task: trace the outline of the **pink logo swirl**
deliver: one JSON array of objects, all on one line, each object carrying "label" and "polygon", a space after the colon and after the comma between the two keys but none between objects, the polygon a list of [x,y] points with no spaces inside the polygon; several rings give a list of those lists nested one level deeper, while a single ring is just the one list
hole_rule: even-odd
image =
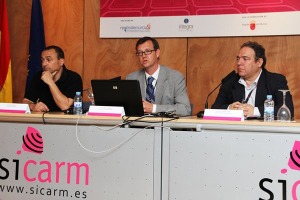
[{"label": "pink logo swirl", "polygon": [[300,153],[299,155],[300,149],[300,141],[295,141],[294,144],[292,151],[290,153],[290,158],[288,162],[289,167],[294,170],[300,170]]},{"label": "pink logo swirl", "polygon": [[37,130],[32,127],[28,127],[25,135],[23,135],[23,143],[22,147],[24,150],[24,151],[41,154],[43,151],[43,139],[41,135]]}]

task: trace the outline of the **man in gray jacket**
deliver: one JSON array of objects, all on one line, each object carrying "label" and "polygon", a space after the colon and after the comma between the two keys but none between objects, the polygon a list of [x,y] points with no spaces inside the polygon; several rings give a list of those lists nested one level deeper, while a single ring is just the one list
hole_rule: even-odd
[{"label": "man in gray jacket", "polygon": [[144,112],[147,113],[173,112],[179,116],[186,116],[191,114],[191,107],[189,99],[187,93],[185,80],[182,74],[177,71],[161,65],[159,63],[160,50],[159,45],[156,39],[149,37],[143,37],[138,40],[136,44],[136,53],[143,68],[142,69],[132,73],[127,76],[126,79],[135,80],[139,80],[143,99],[143,104]]}]

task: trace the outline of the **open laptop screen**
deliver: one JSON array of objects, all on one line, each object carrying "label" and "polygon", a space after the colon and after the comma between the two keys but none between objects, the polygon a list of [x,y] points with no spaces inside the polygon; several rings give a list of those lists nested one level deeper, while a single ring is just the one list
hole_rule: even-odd
[{"label": "open laptop screen", "polygon": [[91,80],[91,83],[94,95],[95,105],[104,106],[120,106],[124,107],[126,117],[127,116],[142,116],[144,115],[140,85],[138,80]]}]

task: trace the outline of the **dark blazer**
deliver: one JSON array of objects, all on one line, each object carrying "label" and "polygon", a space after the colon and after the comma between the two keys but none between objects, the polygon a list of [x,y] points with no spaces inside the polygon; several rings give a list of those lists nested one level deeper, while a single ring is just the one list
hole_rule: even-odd
[{"label": "dark blazer", "polygon": [[[175,111],[176,115],[185,116],[191,114],[191,107],[189,99],[187,93],[185,80],[183,76],[179,71],[160,65],[160,69],[156,86],[155,87],[155,96],[156,112],[162,112]],[[145,99],[146,91],[146,78],[144,68],[128,75],[126,78],[127,79],[139,80],[141,88],[142,98]]]},{"label": "dark blazer", "polygon": [[[278,110],[282,105],[283,103],[283,93],[277,90],[284,89],[288,89],[287,81],[285,76],[276,73],[272,73],[264,69],[263,69],[260,77],[258,81],[255,100],[255,107],[259,107],[258,108],[262,116],[264,112],[264,102],[267,95],[272,95],[273,100],[275,105],[274,108],[274,113],[276,117]],[[212,107],[214,109],[227,109],[230,104],[237,101],[241,102],[245,95],[245,91],[244,86],[239,83],[240,75],[239,77],[237,73],[236,77],[229,80],[222,85],[219,91],[219,93]],[[286,100],[286,104],[290,110],[293,118],[294,115],[294,108],[292,99],[292,95],[287,91]]]}]

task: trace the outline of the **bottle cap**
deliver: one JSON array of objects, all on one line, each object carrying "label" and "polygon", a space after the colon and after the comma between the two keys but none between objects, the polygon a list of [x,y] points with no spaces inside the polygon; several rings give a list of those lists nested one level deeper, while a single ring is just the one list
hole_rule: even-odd
[{"label": "bottle cap", "polygon": [[81,95],[81,92],[76,92],[77,97],[78,96]]},{"label": "bottle cap", "polygon": [[267,99],[272,99],[272,95],[267,95]]}]

